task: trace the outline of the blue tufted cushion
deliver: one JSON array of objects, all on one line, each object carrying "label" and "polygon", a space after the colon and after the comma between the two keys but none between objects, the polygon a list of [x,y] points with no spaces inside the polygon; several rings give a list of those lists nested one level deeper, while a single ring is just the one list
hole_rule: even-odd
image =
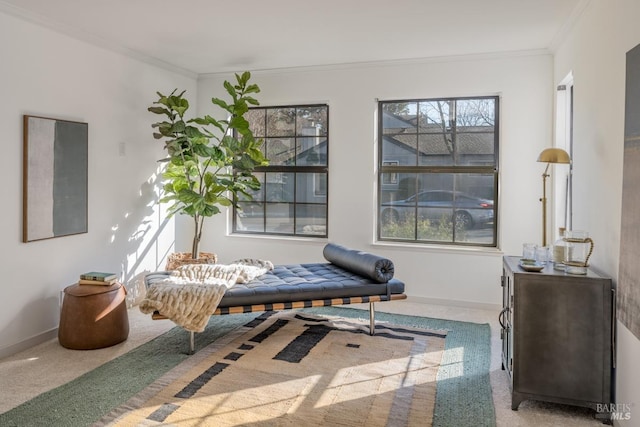
[{"label": "blue tufted cushion", "polygon": [[385,283],[392,279],[394,275],[394,265],[392,261],[386,258],[363,251],[347,248],[343,246],[332,243],[328,243],[323,250],[323,255],[326,260],[349,271],[353,272],[381,283]]},{"label": "blue tufted cushion", "polygon": [[[404,283],[396,279],[392,279],[386,283],[381,283],[368,277],[364,277],[330,263],[312,263],[308,264],[278,265],[271,271],[245,284],[237,284],[226,291],[219,305],[219,308],[247,305],[275,303],[297,301],[375,295],[400,294],[404,292]],[[157,281],[165,279],[170,273],[166,271],[148,274],[145,281],[148,287]]]}]

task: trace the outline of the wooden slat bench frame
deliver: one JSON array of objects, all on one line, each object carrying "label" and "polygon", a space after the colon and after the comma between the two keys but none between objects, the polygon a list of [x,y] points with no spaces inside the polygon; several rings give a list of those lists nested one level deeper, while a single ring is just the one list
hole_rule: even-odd
[{"label": "wooden slat bench frame", "polygon": [[[236,306],[218,308],[212,315],[220,315],[237,314],[267,311],[279,311],[291,309],[344,305],[352,304],[369,303],[369,323],[370,335],[374,335],[375,331],[375,303],[388,301],[401,300],[408,298],[406,294],[391,294],[389,295],[378,295],[311,300],[306,300],[289,302]],[[195,352],[195,333],[190,330],[189,349],[190,353]],[[169,319],[157,311],[152,314],[152,320]]]}]

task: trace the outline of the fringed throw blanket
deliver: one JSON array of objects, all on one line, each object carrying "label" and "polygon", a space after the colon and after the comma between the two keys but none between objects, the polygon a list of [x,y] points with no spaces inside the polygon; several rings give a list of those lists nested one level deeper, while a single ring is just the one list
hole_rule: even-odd
[{"label": "fringed throw blanket", "polygon": [[139,309],[144,313],[148,314],[157,311],[185,329],[194,332],[202,332],[205,328],[210,317],[215,311],[226,290],[237,283],[245,283],[273,269],[273,265],[270,261],[243,259],[228,265],[216,264],[202,264],[184,265],[173,271],[169,277],[161,282],[155,284],[148,289],[145,299],[140,303]]}]

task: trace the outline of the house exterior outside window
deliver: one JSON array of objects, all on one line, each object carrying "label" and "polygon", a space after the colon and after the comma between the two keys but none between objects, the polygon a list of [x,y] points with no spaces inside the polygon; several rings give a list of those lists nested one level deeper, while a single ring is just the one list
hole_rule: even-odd
[{"label": "house exterior outside window", "polygon": [[263,148],[266,158],[270,161],[269,166],[257,168],[255,174],[262,184],[260,190],[253,193],[251,201],[245,196],[239,195],[238,202],[240,209],[233,208],[233,233],[242,234],[259,234],[314,237],[328,237],[328,157],[329,135],[328,128],[329,106],[322,104],[251,108],[245,116],[255,137],[264,140]]},{"label": "house exterior outside window", "polygon": [[497,243],[499,116],[499,97],[482,97],[380,101],[378,107],[378,199],[377,208],[378,240],[420,243],[495,247]]}]

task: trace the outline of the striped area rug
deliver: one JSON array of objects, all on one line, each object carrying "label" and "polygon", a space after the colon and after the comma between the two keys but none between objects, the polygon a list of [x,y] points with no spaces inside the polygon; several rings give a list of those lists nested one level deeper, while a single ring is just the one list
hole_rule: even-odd
[{"label": "striped area rug", "polygon": [[239,425],[282,426],[431,426],[433,417],[437,376],[445,345],[446,331],[379,324],[375,336],[370,336],[365,321],[351,318],[322,316],[303,312],[288,311],[284,312],[268,312],[187,359],[141,392],[102,419],[99,425],[128,426],[174,425],[179,426],[235,426]]}]

